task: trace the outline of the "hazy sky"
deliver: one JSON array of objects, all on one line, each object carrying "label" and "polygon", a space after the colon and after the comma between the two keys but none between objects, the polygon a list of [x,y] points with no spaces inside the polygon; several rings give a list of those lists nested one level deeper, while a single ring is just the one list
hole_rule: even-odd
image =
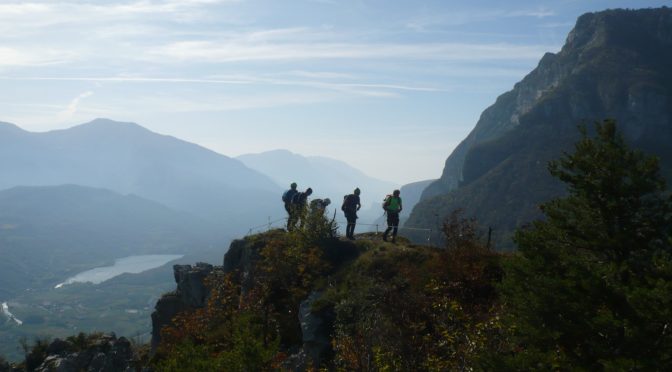
[{"label": "hazy sky", "polygon": [[534,68],[545,52],[558,52],[579,14],[610,8],[634,8],[670,5],[670,1],[626,0],[481,1],[417,0],[234,0],[14,1],[0,0],[0,103],[0,119],[34,132],[71,127],[99,117],[136,122],[154,131],[194,142],[228,156],[284,148],[305,155],[322,155],[341,159],[373,176],[400,183],[439,177],[446,157],[474,126],[481,112]]}]

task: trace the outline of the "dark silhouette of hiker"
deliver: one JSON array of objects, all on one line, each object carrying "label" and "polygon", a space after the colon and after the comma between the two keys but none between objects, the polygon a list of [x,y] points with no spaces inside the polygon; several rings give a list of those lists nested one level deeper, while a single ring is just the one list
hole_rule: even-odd
[{"label": "dark silhouette of hiker", "polygon": [[360,197],[360,189],[356,188],[353,193],[348,195],[344,196],[344,200],[341,208],[345,215],[347,221],[346,232],[346,237],[351,240],[354,240],[354,232],[356,223],[357,215],[357,211],[361,208]]},{"label": "dark silhouette of hiker", "polygon": [[396,238],[398,230],[399,220],[399,213],[403,210],[402,204],[402,200],[400,196],[400,190],[394,190],[392,195],[387,195],[384,201],[383,206],[386,212],[387,216],[387,224],[388,226],[383,235],[383,240],[387,241],[388,234],[392,231],[392,243],[396,242]]},{"label": "dark silhouette of hiker", "polygon": [[296,183],[291,183],[290,188],[284,192],[282,196],[282,200],[284,204],[285,209],[288,214],[287,230],[289,231],[291,226],[290,221],[292,221],[292,201],[295,195],[298,194],[297,185]]},{"label": "dark silhouette of hiker", "polygon": [[310,202],[310,209],[311,213],[315,213],[320,214],[324,213],[325,210],[327,206],[331,204],[331,202],[329,198],[324,198],[326,199],[315,199]]},{"label": "dark silhouette of hiker", "polygon": [[298,192],[293,196],[292,201],[290,208],[290,216],[288,220],[288,231],[292,230],[296,227],[296,223],[300,221],[300,226],[303,226],[307,213],[307,201],[308,197],[312,194],[312,188],[308,187],[304,192]]}]

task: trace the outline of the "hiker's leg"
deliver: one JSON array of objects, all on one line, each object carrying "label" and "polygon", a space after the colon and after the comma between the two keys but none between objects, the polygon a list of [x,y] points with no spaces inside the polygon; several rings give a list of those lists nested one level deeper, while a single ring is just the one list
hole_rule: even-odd
[{"label": "hiker's leg", "polygon": [[395,242],[398,231],[399,220],[399,216],[398,213],[395,213],[389,216],[390,228],[392,228],[392,241]]}]

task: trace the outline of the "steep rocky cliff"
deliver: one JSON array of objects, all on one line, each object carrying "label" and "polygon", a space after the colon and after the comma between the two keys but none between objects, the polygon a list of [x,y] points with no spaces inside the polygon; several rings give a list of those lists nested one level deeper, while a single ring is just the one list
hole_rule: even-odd
[{"label": "steep rocky cliff", "polygon": [[[261,259],[260,251],[274,243],[271,242],[286,239],[286,233],[282,230],[277,230],[267,233],[234,240],[225,254],[222,267],[201,263],[194,265],[174,265],[174,276],[177,286],[175,291],[163,295],[157,303],[152,318],[152,350],[156,350],[161,341],[161,330],[167,326],[171,326],[176,315],[204,308],[211,293],[206,278],[210,275],[235,272],[240,279],[239,295],[243,298],[258,285],[257,268]],[[322,291],[312,291],[301,301],[297,310],[292,317],[300,327],[300,337],[297,344],[292,346],[292,353],[284,363],[287,368],[303,370],[312,361],[318,363],[331,349],[330,340],[331,324],[328,315],[312,310],[312,305],[322,297]],[[338,268],[345,262],[353,259],[360,254],[361,248],[348,241],[333,240],[331,244],[326,244],[321,254],[330,264],[331,268]]]},{"label": "steep rocky cliff", "polygon": [[215,269],[221,269],[206,263],[198,263],[195,265],[173,265],[174,277],[177,286],[175,291],[165,294],[158,300],[155,306],[155,310],[152,314],[152,349],[155,349],[160,341],[160,330],[164,326],[172,323],[172,319],[178,314],[185,311],[204,307],[208,296],[208,290],[205,284],[205,278]]},{"label": "steep rocky cliff", "polygon": [[407,224],[422,226],[435,225],[457,208],[465,209],[467,214],[477,218],[482,225],[491,226],[502,247],[510,247],[510,234],[512,230],[540,216],[537,207],[539,203],[563,194],[564,188],[549,176],[546,168],[548,161],[571,149],[578,136],[577,125],[612,118],[616,120],[627,141],[638,149],[660,156],[662,172],[670,179],[672,174],[672,152],[669,144],[672,139],[672,64],[672,8],[637,10],[610,10],[582,15],[558,54],[547,53],[532,72],[483,112],[475,128],[447,159],[442,177],[425,190],[422,200],[414,210]]}]

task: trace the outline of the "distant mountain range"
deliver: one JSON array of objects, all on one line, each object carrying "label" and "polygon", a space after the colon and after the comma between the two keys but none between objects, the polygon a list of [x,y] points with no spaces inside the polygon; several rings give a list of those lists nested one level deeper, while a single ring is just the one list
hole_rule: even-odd
[{"label": "distant mountain range", "polygon": [[371,177],[342,161],[320,156],[305,156],[285,150],[275,150],[261,153],[241,155],[236,158],[241,161],[247,166],[268,176],[285,189],[289,187],[290,183],[296,182],[301,190],[310,187],[315,191],[314,197],[328,197],[334,201],[341,203],[344,195],[351,193],[358,186],[362,192],[362,200],[364,205],[376,203],[399,186],[394,183],[376,179]]},{"label": "distant mountain range", "polygon": [[279,215],[284,212],[278,200],[282,189],[266,176],[245,166],[239,161],[187,142],[168,136],[156,134],[136,124],[116,122],[105,119],[99,119],[69,129],[38,133],[27,132],[11,124],[0,123],[0,158],[11,160],[0,162],[0,190],[17,186],[39,186],[71,184],[108,189],[123,194],[133,194],[162,203],[174,209],[186,211],[212,222],[218,223],[222,231],[237,235],[271,215]]},{"label": "distant mountain range", "polygon": [[125,196],[106,190],[70,185],[63,186],[19,187],[0,191],[0,295],[0,299],[5,299],[25,289],[50,287],[81,271],[111,263],[114,259],[126,256],[144,254],[185,254],[211,249],[213,244],[226,244],[214,225],[187,213],[175,211],[158,203],[135,196]]},{"label": "distant mountain range", "polygon": [[647,153],[659,156],[663,174],[672,180],[672,41],[672,8],[637,10],[610,10],[582,15],[558,54],[547,53],[532,72],[483,112],[476,126],[448,158],[441,178],[429,186],[408,221],[408,225],[437,227],[435,215],[444,218],[457,208],[465,209],[467,216],[476,217],[482,225],[492,227],[503,249],[512,247],[510,235],[514,229],[540,216],[538,205],[564,193],[564,186],[549,176],[547,162],[572,149],[579,136],[576,126],[613,117],[629,143]]}]

